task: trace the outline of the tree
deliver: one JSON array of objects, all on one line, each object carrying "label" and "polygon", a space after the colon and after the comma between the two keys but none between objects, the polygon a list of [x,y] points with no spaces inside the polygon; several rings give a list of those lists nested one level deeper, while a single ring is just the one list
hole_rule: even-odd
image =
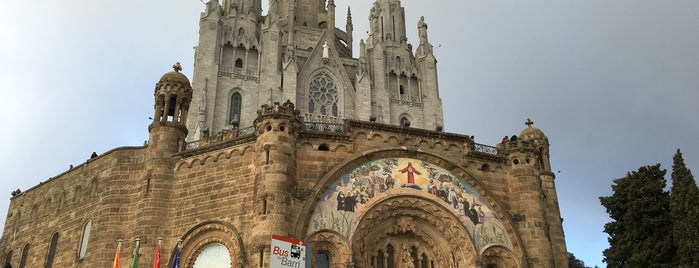
[{"label": "tree", "polygon": [[674,245],[677,249],[677,267],[699,267],[699,190],[693,177],[690,170],[686,167],[680,150],[678,149],[674,157],[673,170],[671,175],[672,181],[670,210],[672,215],[673,225],[673,235]]},{"label": "tree", "polygon": [[571,268],[590,268],[586,266],[585,265],[583,261],[576,258],[573,253],[568,252],[568,267]]},{"label": "tree", "polygon": [[669,209],[670,197],[668,192],[664,190],[666,183],[664,176],[667,171],[660,168],[660,163],[652,166],[644,166],[622,178],[615,179],[612,188],[613,192],[612,196],[600,197],[601,202],[612,220],[604,226],[604,232],[608,233],[610,247],[604,251],[604,260],[610,268],[623,267],[672,267],[675,252],[671,233],[672,225]]}]

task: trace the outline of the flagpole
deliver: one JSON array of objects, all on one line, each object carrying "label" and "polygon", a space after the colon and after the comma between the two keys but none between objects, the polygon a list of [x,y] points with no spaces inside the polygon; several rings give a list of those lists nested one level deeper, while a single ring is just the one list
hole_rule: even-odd
[{"label": "flagpole", "polygon": [[158,237],[158,243],[156,247],[156,252],[155,254],[153,268],[160,268],[160,255],[161,249],[162,237]]},{"label": "flagpole", "polygon": [[140,243],[140,238],[136,238],[136,245],[134,249],[134,251],[131,268],[137,268],[138,264],[138,260]]},{"label": "flagpole", "polygon": [[120,265],[120,252],[122,244],[122,239],[117,239],[118,243],[116,251],[115,256],[113,263],[112,268],[121,268]]},{"label": "flagpole", "polygon": [[172,263],[171,268],[180,268],[180,255],[181,249],[182,239],[179,239],[178,242],[176,249],[175,255]]}]

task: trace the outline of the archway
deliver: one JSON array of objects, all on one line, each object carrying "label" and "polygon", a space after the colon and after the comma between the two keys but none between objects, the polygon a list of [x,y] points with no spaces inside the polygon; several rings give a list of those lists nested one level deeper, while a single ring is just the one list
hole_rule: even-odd
[{"label": "archway", "polygon": [[465,226],[448,208],[438,203],[426,194],[407,189],[395,189],[387,192],[372,204],[368,204],[367,209],[360,219],[352,238],[353,261],[361,267],[389,268],[408,267],[422,268],[445,267],[453,267],[457,264],[464,267],[476,266],[476,248]]}]

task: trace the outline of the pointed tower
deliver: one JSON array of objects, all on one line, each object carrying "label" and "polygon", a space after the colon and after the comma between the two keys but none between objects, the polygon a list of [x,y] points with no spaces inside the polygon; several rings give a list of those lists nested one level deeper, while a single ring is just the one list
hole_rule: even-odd
[{"label": "pointed tower", "polygon": [[419,47],[417,58],[413,55],[412,46],[407,43],[405,13],[398,0],[377,0],[371,9],[370,16],[370,34],[366,50],[368,63],[373,81],[372,100],[372,116],[376,117],[378,122],[403,125],[420,128],[441,130],[443,126],[442,108],[438,93],[436,69],[436,61],[431,53],[431,47],[426,38],[426,25],[422,19],[419,25],[421,47],[430,47],[430,52],[421,54]]},{"label": "pointed tower", "polygon": [[354,58],[352,46],[354,28],[350,9],[347,10],[347,23],[341,28],[336,27],[336,6],[334,0],[269,0],[269,9],[263,17],[261,10],[261,0],[225,0],[221,6],[217,0],[210,0],[201,16],[199,44],[196,48],[191,119],[187,126],[190,131],[188,141],[200,140],[203,132],[212,134],[231,129],[252,127],[258,107],[288,100],[294,103],[307,122],[338,123],[345,119],[367,120],[396,125],[403,124],[418,128],[441,130],[443,125],[441,101],[438,94],[436,60],[426,39],[426,24],[421,20],[421,43],[416,57],[407,41],[405,12],[399,0],[376,0],[371,10],[369,37],[361,43],[358,58]]}]

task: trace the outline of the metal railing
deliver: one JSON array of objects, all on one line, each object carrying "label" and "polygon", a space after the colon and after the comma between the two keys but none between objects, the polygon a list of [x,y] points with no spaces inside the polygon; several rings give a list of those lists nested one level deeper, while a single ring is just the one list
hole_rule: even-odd
[{"label": "metal railing", "polygon": [[488,154],[497,155],[498,153],[498,151],[496,147],[482,144],[477,143],[473,143],[472,150],[478,152],[486,153]]}]

